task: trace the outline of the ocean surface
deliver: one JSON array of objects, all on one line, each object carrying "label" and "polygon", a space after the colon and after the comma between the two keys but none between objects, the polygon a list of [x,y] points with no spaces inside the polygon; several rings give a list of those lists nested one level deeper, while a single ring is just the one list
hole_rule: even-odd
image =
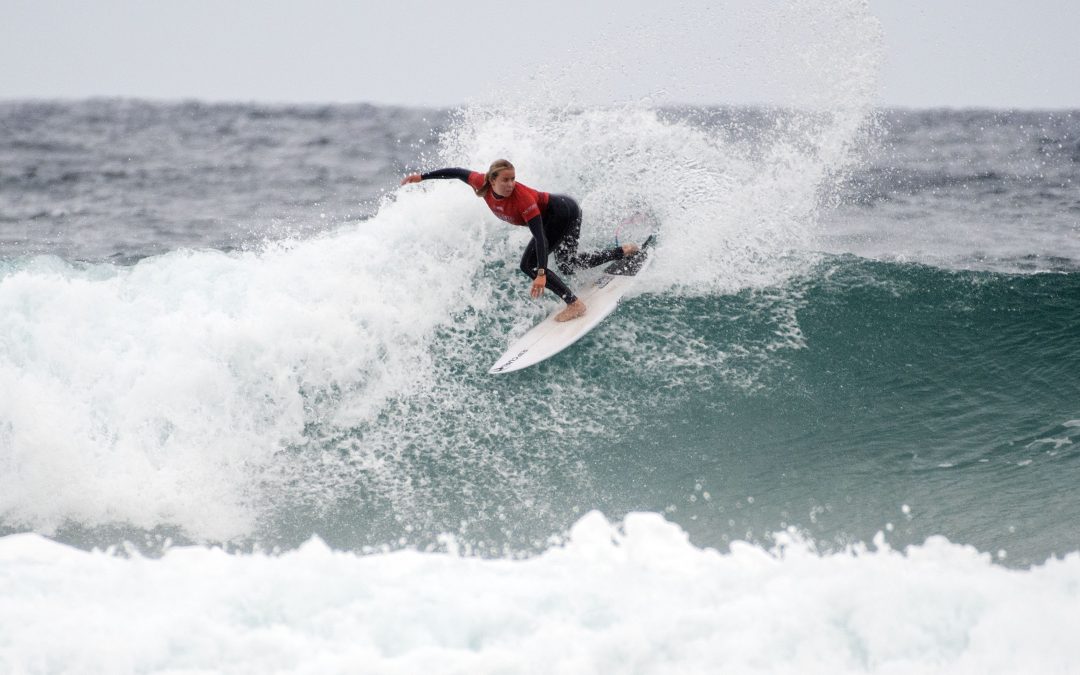
[{"label": "ocean surface", "polygon": [[[417,672],[1076,673],[1080,611],[1080,111],[1025,111],[647,107],[409,109],[363,105],[301,106],[108,100],[0,102],[0,673]],[[516,264],[529,235],[495,220],[463,184],[445,180],[398,188],[402,174],[449,165],[479,169],[506,155],[524,184],[577,196],[585,211],[584,247],[644,238],[624,217],[646,208],[660,221],[655,265],[615,315],[574,347],[539,366],[505,377],[486,374],[507,343],[558,304],[531,300]]]}]

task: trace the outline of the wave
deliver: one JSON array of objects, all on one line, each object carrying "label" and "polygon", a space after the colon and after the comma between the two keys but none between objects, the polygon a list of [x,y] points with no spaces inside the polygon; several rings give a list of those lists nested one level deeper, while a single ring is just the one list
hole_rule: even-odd
[{"label": "wave", "polygon": [[[1059,314],[1025,312],[1074,291],[1075,274],[1021,280],[816,254],[820,212],[840,187],[872,118],[866,101],[840,87],[836,111],[779,111],[743,134],[635,105],[558,109],[533,105],[477,106],[460,112],[427,162],[482,167],[495,156],[512,155],[524,183],[577,195],[587,214],[584,247],[606,245],[624,213],[647,206],[662,223],[656,263],[620,315],[579,348],[522,376],[493,382],[482,374],[492,356],[548,309],[525,300],[514,269],[525,235],[491,223],[474,197],[459,185],[434,182],[387,196],[373,217],[305,240],[286,240],[248,251],[179,250],[122,267],[29,256],[0,263],[0,306],[9,326],[0,339],[0,518],[10,530],[33,529],[92,546],[120,535],[297,546],[315,532],[340,547],[429,542],[447,531],[501,551],[538,550],[581,509],[601,506],[617,514],[642,507],[667,512],[707,476],[717,480],[710,463],[765,447],[768,462],[783,462],[775,449],[841,456],[866,440],[901,453],[926,442],[925,435],[898,436],[890,425],[918,423],[902,413],[838,419],[832,407],[854,405],[850,391],[878,403],[875,390],[905,376],[937,376],[939,350],[908,349],[923,326],[937,326],[961,345],[947,372],[962,379],[967,362],[994,368],[993,392],[1021,365],[993,339],[1024,339]],[[677,516],[710,525],[709,544],[774,530],[784,521],[811,527],[828,499],[790,493],[767,505],[758,489],[757,507],[733,519],[717,510]],[[850,522],[812,531],[825,539],[881,527],[893,505],[878,504]],[[1076,415],[1051,402],[1040,427],[1025,426],[1022,438]],[[1009,417],[1048,400],[1044,388],[1032,385],[1029,404],[1007,397]],[[948,412],[949,396],[910,386],[900,399],[940,400]],[[1075,366],[1067,355],[1040,377],[1067,381]],[[746,497],[734,482],[713,489],[732,508]],[[820,419],[842,420],[852,433],[823,432]],[[664,454],[694,458],[680,467],[654,464]],[[1056,324],[1050,343],[1068,349],[1070,335]],[[635,471],[657,472],[656,485],[635,485]],[[955,317],[985,320],[989,339]],[[958,426],[938,463],[952,463]],[[844,373],[838,389],[835,363],[864,363]],[[1020,546],[1045,556],[1045,541]],[[992,423],[974,436],[1000,437]]]},{"label": "wave", "polygon": [[[582,511],[598,507],[615,516],[639,509],[666,513],[710,546],[798,525],[819,541],[863,540],[895,518],[898,504],[930,504],[944,481],[937,468],[979,466],[984,458],[1024,471],[1025,492],[1076,456],[1041,440],[1073,438],[1068,400],[1076,385],[1075,311],[1060,298],[1076,297],[1076,275],[979,273],[820,254],[821,217],[838,198],[876,121],[867,92],[874,77],[862,9],[851,19],[861,36],[849,48],[866,56],[831,74],[806,107],[765,112],[751,128],[708,123],[642,103],[553,107],[543,85],[511,104],[476,105],[458,112],[422,164],[482,167],[498,156],[512,157],[525,184],[576,195],[586,211],[585,248],[608,244],[625,213],[648,207],[661,223],[655,265],[617,316],[573,350],[520,376],[493,380],[484,374],[492,357],[552,306],[528,301],[516,263],[528,235],[494,223],[463,185],[433,181],[386,195],[373,216],[302,240],[276,241],[245,251],[178,250],[124,267],[27,256],[0,262],[0,310],[7,321],[0,348],[0,520],[8,531],[32,529],[89,547],[121,537],[296,547],[316,533],[337,547],[424,545],[449,532],[487,552],[539,552]],[[1054,522],[1002,535],[945,515],[936,521],[904,523],[894,536],[913,539],[935,533],[1038,561],[1056,550]],[[991,481],[1004,482],[1006,470],[992,461]]]},{"label": "wave", "polygon": [[[0,446],[4,463],[0,508],[5,523],[51,532],[65,526],[177,527],[198,539],[224,540],[273,534],[282,521],[304,522],[360,505],[385,504],[365,517],[389,525],[361,528],[368,537],[397,531],[400,518],[422,519],[428,532],[447,531],[446,521],[424,515],[439,512],[440,500],[463,497],[457,477],[472,471],[484,477],[477,495],[464,494],[467,509],[496,524],[502,516],[488,505],[507,502],[533,522],[547,523],[563,483],[550,478],[562,472],[574,486],[578,459],[561,447],[524,463],[514,455],[536,451],[527,440],[555,432],[575,448],[588,444],[622,413],[583,372],[545,387],[543,412],[501,421],[501,393],[472,375],[508,334],[519,332],[545,309],[521,300],[513,269],[524,235],[491,225],[475,198],[459,185],[428,184],[388,196],[372,218],[302,241],[269,242],[263,250],[228,253],[183,250],[143,259],[129,268],[28,257],[5,262],[0,270],[0,303],[11,327],[0,340],[0,371],[7,385],[0,401]],[[755,140],[729,139],[636,105],[569,110],[535,107],[527,101],[513,107],[476,106],[461,112],[437,148],[439,162],[477,167],[512,149],[524,182],[577,195],[589,218],[583,247],[603,245],[626,213],[646,205],[663,222],[660,253],[644,292],[700,296],[781,285],[802,268],[790,252],[810,245],[820,197],[851,157],[853,138],[861,133],[867,106],[857,100],[837,114],[786,114]],[[659,360],[686,372],[703,361],[694,343],[684,343],[682,353]]]},{"label": "wave", "polygon": [[[796,257],[784,274],[733,293],[684,292],[678,283],[639,294],[579,347],[518,377],[493,380],[483,373],[505,343],[548,310],[525,301],[512,270],[520,242],[502,228],[482,226],[469,191],[437,184],[429,191],[388,204],[374,221],[332,236],[273,246],[259,253],[180,252],[144,260],[130,268],[70,264],[55,258],[26,259],[0,276],[0,306],[8,325],[0,344],[0,459],[0,512],[7,527],[52,532],[95,546],[119,534],[296,546],[316,532],[339,547],[430,542],[446,531],[500,550],[536,550],[580,508],[602,506],[611,512],[684,504],[677,518],[714,545],[795,522],[819,538],[868,537],[906,499],[934,500],[939,484],[959,480],[938,470],[973,468],[961,481],[1006,481],[1008,468],[1025,467],[1020,493],[1065,479],[1058,469],[1075,461],[1077,409],[1080,346],[1075,332],[1080,275],[967,272],[843,257]],[[1060,527],[1049,520],[1016,536],[970,532],[962,520],[943,517],[906,535],[952,534],[989,549],[1008,547],[1035,561],[1057,549]],[[815,526],[815,511],[834,487],[824,473],[839,462],[874,475],[877,495],[855,491],[863,510]],[[764,486],[778,469],[804,476],[780,491]],[[746,476],[731,467],[735,458],[754,456],[758,468]],[[728,510],[756,492],[756,505],[731,519]],[[713,492],[713,504],[682,502],[703,490]],[[1015,509],[1018,514],[1055,498],[1053,493]]]}]

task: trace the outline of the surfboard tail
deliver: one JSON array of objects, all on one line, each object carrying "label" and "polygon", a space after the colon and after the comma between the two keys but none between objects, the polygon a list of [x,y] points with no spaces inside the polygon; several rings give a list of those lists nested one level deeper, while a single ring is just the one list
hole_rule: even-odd
[{"label": "surfboard tail", "polygon": [[636,253],[611,263],[604,271],[605,274],[624,276],[634,276],[641,270],[650,254],[651,247],[655,244],[656,238],[656,234],[652,232],[646,239]]}]

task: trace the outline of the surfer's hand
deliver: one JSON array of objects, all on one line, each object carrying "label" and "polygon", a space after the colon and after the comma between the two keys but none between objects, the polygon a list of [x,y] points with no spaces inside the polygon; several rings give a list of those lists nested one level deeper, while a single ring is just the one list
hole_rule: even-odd
[{"label": "surfer's hand", "polygon": [[533,298],[538,298],[542,296],[546,285],[546,275],[540,275],[535,278],[530,289],[530,293]]},{"label": "surfer's hand", "polygon": [[402,180],[400,184],[403,185],[420,182],[423,179],[419,173],[413,173],[405,176]]}]

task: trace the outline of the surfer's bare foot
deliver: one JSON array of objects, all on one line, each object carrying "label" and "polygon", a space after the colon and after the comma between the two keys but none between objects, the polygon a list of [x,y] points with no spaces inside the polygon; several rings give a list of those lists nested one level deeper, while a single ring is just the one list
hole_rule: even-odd
[{"label": "surfer's bare foot", "polygon": [[631,243],[629,244],[623,244],[621,247],[623,252],[623,256],[627,257],[639,251],[639,245]]},{"label": "surfer's bare foot", "polygon": [[580,299],[576,299],[573,303],[569,305],[562,311],[556,315],[555,320],[559,322],[563,322],[578,318],[586,312],[586,306]]}]

